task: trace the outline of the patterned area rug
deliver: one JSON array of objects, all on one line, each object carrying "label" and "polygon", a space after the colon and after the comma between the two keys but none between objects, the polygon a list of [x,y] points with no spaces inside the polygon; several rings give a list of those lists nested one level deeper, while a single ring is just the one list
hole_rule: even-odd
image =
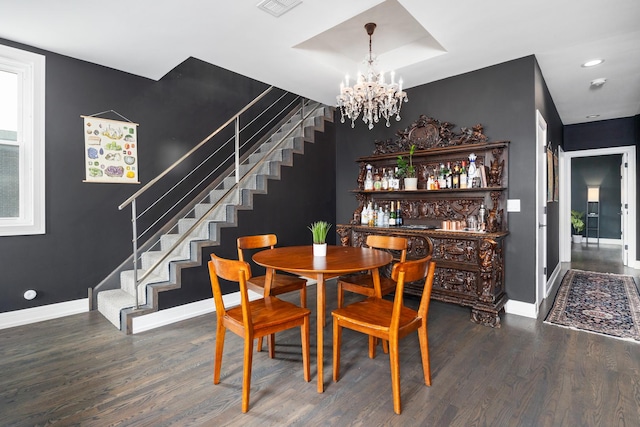
[{"label": "patterned area rug", "polygon": [[554,304],[545,321],[547,323],[624,339],[640,341],[640,298],[634,280],[631,276],[573,270],[569,270],[565,275],[560,286]]}]

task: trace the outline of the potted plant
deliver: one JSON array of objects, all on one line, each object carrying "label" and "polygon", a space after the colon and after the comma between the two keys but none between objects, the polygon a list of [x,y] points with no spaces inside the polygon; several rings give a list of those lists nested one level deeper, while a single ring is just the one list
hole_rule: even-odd
[{"label": "potted plant", "polygon": [[326,239],[328,232],[331,226],[331,224],[325,221],[317,221],[308,226],[308,229],[312,232],[313,242],[313,252],[314,256],[326,256],[326,252],[327,248]]},{"label": "potted plant", "polygon": [[585,224],[583,218],[584,213],[575,210],[571,210],[571,223],[573,231],[572,238],[573,243],[582,243],[582,232],[585,228]]},{"label": "potted plant", "polygon": [[410,148],[409,155],[409,159],[408,163],[400,154],[397,158],[398,172],[399,175],[404,177],[404,185],[405,190],[417,190],[417,180],[418,180],[415,167],[412,162],[412,157],[415,151],[416,147],[414,143]]}]

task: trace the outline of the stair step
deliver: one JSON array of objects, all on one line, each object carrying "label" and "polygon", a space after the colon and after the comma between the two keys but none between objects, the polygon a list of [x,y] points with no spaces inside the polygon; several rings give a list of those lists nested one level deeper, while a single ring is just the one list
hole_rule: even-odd
[{"label": "stair step", "polygon": [[119,329],[121,328],[120,320],[121,310],[127,308],[133,307],[137,304],[134,297],[122,289],[115,289],[113,290],[108,290],[100,292],[97,295],[98,309],[111,323]]}]

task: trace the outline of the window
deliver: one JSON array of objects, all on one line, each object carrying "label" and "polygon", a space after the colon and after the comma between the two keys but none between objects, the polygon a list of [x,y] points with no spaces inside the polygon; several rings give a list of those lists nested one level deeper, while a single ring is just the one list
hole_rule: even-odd
[{"label": "window", "polygon": [[45,75],[45,58],[40,55],[0,45],[0,236],[36,234],[43,234],[45,230],[45,156],[44,147]]}]

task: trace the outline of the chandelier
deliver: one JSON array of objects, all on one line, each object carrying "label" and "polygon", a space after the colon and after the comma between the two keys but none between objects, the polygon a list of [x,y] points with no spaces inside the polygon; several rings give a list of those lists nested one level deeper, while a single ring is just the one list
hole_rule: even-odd
[{"label": "chandelier", "polygon": [[367,67],[364,73],[358,72],[357,80],[353,87],[349,87],[349,76],[345,76],[345,81],[340,83],[340,93],[337,97],[337,105],[341,112],[341,122],[345,123],[345,117],[351,120],[351,127],[354,128],[356,119],[362,114],[362,120],[367,124],[370,131],[381,118],[386,119],[386,126],[390,127],[390,118],[395,115],[398,122],[401,118],[400,113],[402,102],[408,102],[407,93],[402,91],[402,79],[395,83],[395,72],[390,72],[391,82],[386,84],[384,74],[375,70],[376,60],[372,52],[372,35],[376,27],[376,23],[366,23],[365,28],[369,37],[369,54],[365,61]]}]

